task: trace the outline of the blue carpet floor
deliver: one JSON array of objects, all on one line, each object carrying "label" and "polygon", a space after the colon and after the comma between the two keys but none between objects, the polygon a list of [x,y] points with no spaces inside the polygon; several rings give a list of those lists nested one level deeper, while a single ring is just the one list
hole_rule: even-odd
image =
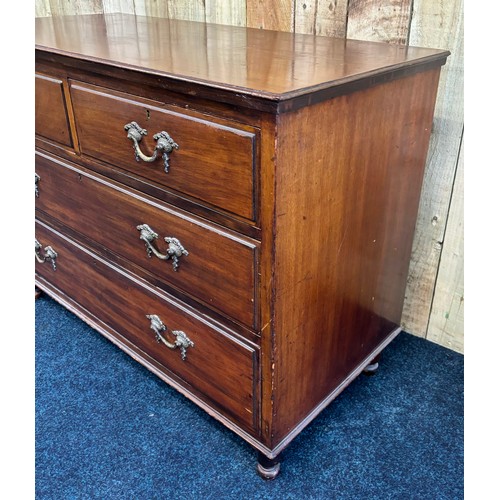
[{"label": "blue carpet floor", "polygon": [[104,338],[47,296],[36,300],[36,467],[35,482],[37,499],[196,499],[430,499],[461,499],[464,495],[464,397],[463,393],[464,359],[462,355],[405,333],[400,334],[384,352],[379,372],[373,377],[360,376],[284,452],[281,473],[275,481],[265,482],[255,472],[256,454],[246,443],[135,362]]}]

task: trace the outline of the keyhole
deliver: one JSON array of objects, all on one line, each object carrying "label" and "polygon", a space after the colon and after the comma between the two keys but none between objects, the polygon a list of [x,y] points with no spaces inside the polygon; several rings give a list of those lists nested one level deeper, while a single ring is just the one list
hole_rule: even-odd
[{"label": "keyhole", "polygon": [[149,109],[146,109],[146,114],[147,120],[150,120],[150,113]]}]

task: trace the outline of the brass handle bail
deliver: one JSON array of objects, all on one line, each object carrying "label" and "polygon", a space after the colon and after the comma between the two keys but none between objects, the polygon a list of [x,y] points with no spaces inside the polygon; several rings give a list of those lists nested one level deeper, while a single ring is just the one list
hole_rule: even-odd
[{"label": "brass handle bail", "polygon": [[178,145],[170,136],[167,132],[163,131],[156,133],[153,137],[157,143],[153,155],[149,156],[145,155],[141,150],[139,145],[144,135],[147,135],[147,130],[140,127],[134,120],[123,127],[128,132],[126,137],[132,141],[136,161],[153,162],[158,158],[159,153],[162,153],[162,156],[164,164],[164,169],[167,174],[169,171],[169,154],[175,149],[179,149]]},{"label": "brass handle bail", "polygon": [[146,315],[146,318],[150,320],[150,328],[154,331],[157,342],[161,342],[169,348],[173,350],[179,348],[181,355],[181,359],[185,361],[187,354],[187,349],[190,347],[194,347],[194,344],[183,331],[174,330],[170,333],[176,337],[175,343],[168,342],[162,334],[162,332],[167,332],[167,327],[163,323],[158,315],[151,314],[153,315]]},{"label": "brass handle bail", "polygon": [[137,230],[141,232],[139,237],[145,244],[148,257],[154,255],[161,260],[172,260],[172,264],[174,271],[178,270],[180,259],[183,256],[188,256],[189,252],[186,250],[178,239],[173,237],[165,237],[164,239],[168,246],[166,253],[162,254],[153,244],[153,241],[159,237],[157,233],[152,230],[147,224],[142,224],[137,226]]},{"label": "brass handle bail", "polygon": [[44,263],[50,261],[52,265],[53,270],[56,271],[56,259],[58,255],[56,251],[50,246],[46,246],[43,250],[46,255],[42,254],[42,246],[36,238],[35,240],[35,257],[39,263]]}]

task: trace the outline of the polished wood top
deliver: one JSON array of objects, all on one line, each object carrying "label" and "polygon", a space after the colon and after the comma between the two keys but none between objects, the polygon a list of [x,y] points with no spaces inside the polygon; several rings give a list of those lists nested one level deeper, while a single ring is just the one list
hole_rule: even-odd
[{"label": "polished wood top", "polygon": [[36,49],[69,56],[76,58],[168,77],[180,81],[194,82],[206,86],[235,91],[250,96],[279,101],[405,69],[409,67],[432,63],[444,64],[448,55],[447,51],[378,43],[211,24],[122,14],[97,14],[40,18],[36,18]]}]

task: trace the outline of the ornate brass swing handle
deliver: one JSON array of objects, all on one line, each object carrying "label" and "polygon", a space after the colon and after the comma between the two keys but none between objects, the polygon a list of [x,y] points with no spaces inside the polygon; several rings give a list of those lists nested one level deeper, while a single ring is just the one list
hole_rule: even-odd
[{"label": "ornate brass swing handle", "polygon": [[149,156],[145,155],[141,150],[139,145],[144,135],[147,135],[147,130],[143,129],[135,122],[130,122],[123,127],[128,132],[126,137],[132,141],[135,155],[136,161],[153,162],[158,158],[159,153],[162,153],[162,157],[164,162],[164,169],[167,174],[169,171],[169,154],[175,149],[179,149],[178,145],[170,136],[167,132],[163,131],[156,133],[153,137],[157,142],[153,155]]},{"label": "ornate brass swing handle", "polygon": [[43,250],[45,253],[45,255],[42,254],[42,245],[35,238],[35,257],[39,263],[44,263],[47,261],[51,261],[52,267],[55,272],[56,270],[56,259],[58,255],[56,251],[50,246],[46,246]]},{"label": "ornate brass swing handle", "polygon": [[174,271],[177,271],[179,266],[179,260],[183,255],[187,257],[190,253],[186,250],[178,239],[173,237],[165,237],[164,240],[169,244],[165,255],[158,251],[153,244],[153,241],[158,238],[158,234],[151,229],[147,224],[142,224],[137,226],[137,230],[140,231],[140,238],[145,244],[148,257],[149,257],[153,254],[161,260],[167,260],[171,259]]},{"label": "ornate brass swing handle", "polygon": [[173,350],[179,348],[181,355],[181,359],[185,361],[187,354],[187,349],[190,347],[194,347],[194,343],[190,340],[184,332],[175,330],[170,333],[176,337],[174,344],[170,342],[160,333],[167,332],[167,327],[163,323],[158,315],[152,315],[145,315],[150,321],[150,328],[154,331],[157,342],[161,342],[169,348]]}]

